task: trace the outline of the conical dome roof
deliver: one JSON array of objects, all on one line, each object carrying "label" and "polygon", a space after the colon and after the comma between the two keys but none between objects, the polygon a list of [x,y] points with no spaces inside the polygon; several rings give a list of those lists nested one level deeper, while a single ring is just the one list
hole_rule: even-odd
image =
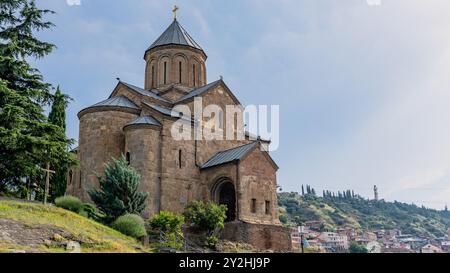
[{"label": "conical dome roof", "polygon": [[147,51],[159,46],[168,45],[180,45],[187,46],[203,51],[203,50],[188,33],[179,23],[175,18],[172,23],[163,33],[147,50]]}]

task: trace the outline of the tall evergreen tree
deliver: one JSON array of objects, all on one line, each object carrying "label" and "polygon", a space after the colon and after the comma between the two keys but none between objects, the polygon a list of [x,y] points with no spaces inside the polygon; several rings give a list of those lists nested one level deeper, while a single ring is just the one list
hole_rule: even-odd
[{"label": "tall evergreen tree", "polygon": [[53,27],[52,23],[44,20],[43,17],[54,12],[37,8],[34,0],[1,0],[0,5],[0,193],[9,192],[17,195],[26,188],[26,181],[35,181],[44,176],[41,167],[48,163],[52,166],[73,163],[66,147],[71,141],[67,140],[63,130],[58,126],[49,123],[42,107],[48,106],[53,98],[50,84],[44,82],[41,73],[27,62],[27,58],[42,58],[51,52],[55,46],[49,43],[41,41],[35,37],[35,33]]},{"label": "tall evergreen tree", "polygon": [[105,164],[104,177],[98,177],[100,184],[100,189],[93,189],[88,192],[92,200],[97,206],[101,212],[105,214],[105,222],[109,223],[121,216],[127,213],[132,214],[139,214],[145,209],[148,193],[138,191],[140,183],[140,177],[136,170],[129,166],[126,158],[122,155],[121,159],[115,160],[110,163]]},{"label": "tall evergreen tree", "polygon": [[[58,85],[56,92],[55,91],[52,107],[48,119],[51,124],[58,126],[66,133],[66,109],[68,105],[70,98],[66,95],[62,93]],[[68,170],[70,166],[66,164],[62,164],[54,167],[55,174],[51,176],[50,185],[50,199],[53,200],[57,197],[64,195],[66,190],[67,184],[67,176]]]}]

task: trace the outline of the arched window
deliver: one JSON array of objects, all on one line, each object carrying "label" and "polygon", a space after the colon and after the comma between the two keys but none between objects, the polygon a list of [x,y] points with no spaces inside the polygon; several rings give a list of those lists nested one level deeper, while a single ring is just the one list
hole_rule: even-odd
[{"label": "arched window", "polygon": [[152,72],[151,84],[151,88],[154,88],[155,86],[155,69],[153,64],[152,66],[152,70],[151,74]]},{"label": "arched window", "polygon": [[72,184],[73,180],[73,172],[71,169],[69,172],[69,182],[68,183],[69,185]]},{"label": "arched window", "polygon": [[271,213],[271,204],[269,200],[266,200],[265,203],[265,213],[266,215],[270,215]]},{"label": "arched window", "polygon": [[131,163],[131,157],[129,152],[127,152],[126,155],[126,160],[128,165],[132,164]]},{"label": "arched window", "polygon": [[179,82],[181,85],[182,81],[182,63],[180,60],[179,65]]},{"label": "arched window", "polygon": [[163,71],[164,75],[164,84],[168,83],[167,82],[167,62],[164,62],[164,73]]},{"label": "arched window", "polygon": [[178,155],[178,159],[179,167],[181,170],[182,166],[182,150],[180,148]]},{"label": "arched window", "polygon": [[256,213],[256,199],[251,199],[251,213]]},{"label": "arched window", "polygon": [[219,123],[219,127],[220,129],[224,129],[223,127],[224,119],[223,115],[223,111],[221,111],[223,110],[219,111],[218,115]]},{"label": "arched window", "polygon": [[196,67],[194,63],[193,66],[193,85],[195,88],[196,84],[196,72],[195,74],[196,70]]}]

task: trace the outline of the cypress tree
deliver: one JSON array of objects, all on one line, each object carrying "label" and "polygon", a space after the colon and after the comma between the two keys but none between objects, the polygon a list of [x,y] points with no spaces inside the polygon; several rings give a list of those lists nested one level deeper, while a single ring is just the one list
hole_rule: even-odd
[{"label": "cypress tree", "polygon": [[[48,119],[50,123],[59,127],[63,130],[65,135],[66,129],[66,110],[70,98],[66,95],[62,93],[59,86],[58,86],[54,96],[52,107]],[[62,164],[54,167],[55,174],[52,175],[50,181],[50,199],[53,200],[57,197],[64,195],[66,190],[67,184],[67,174],[70,166],[66,164]]]},{"label": "cypress tree", "polygon": [[125,156],[122,156],[119,160],[114,160],[110,163],[105,164],[104,176],[98,177],[100,184],[100,189],[93,189],[89,191],[89,195],[100,211],[105,214],[104,219],[106,223],[110,223],[119,217],[125,214],[140,214],[145,209],[148,193],[141,192],[137,191],[140,184],[140,177],[136,170],[129,166]]}]

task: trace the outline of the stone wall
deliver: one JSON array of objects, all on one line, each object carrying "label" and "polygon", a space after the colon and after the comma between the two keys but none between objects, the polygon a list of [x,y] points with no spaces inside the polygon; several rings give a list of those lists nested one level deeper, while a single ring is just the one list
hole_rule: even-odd
[{"label": "stone wall", "polygon": [[147,200],[147,205],[143,215],[146,219],[159,211],[160,195],[160,160],[161,156],[160,145],[160,127],[141,125],[139,126],[129,126],[125,128],[126,141],[125,146],[125,153],[130,153],[130,166],[134,167],[139,173],[141,177],[140,187],[140,191],[149,193]]},{"label": "stone wall", "polygon": [[[263,150],[262,152],[259,147],[255,147],[247,156],[240,161],[239,166],[239,178],[240,205],[240,220],[252,223],[281,225],[278,218],[276,186],[276,173],[277,169],[270,160]],[[252,206],[254,205],[255,211],[252,211]]]},{"label": "stone wall", "polygon": [[[181,74],[181,84],[194,88],[205,85],[206,83],[206,68],[205,66],[206,56],[202,51],[182,46],[170,45],[155,48],[147,52],[145,56],[146,63],[145,76],[145,89],[161,88],[172,84],[176,84],[180,83],[179,70],[179,64],[181,61],[182,67]],[[163,73],[164,75],[164,62],[166,62],[166,83],[164,83]],[[195,64],[195,75],[193,69]]]},{"label": "stone wall", "polygon": [[104,170],[104,164],[111,161],[112,158],[119,158],[124,151],[125,140],[125,136],[122,129],[125,124],[137,118],[137,114],[123,111],[111,111],[98,109],[99,111],[88,112],[80,115],[79,140],[79,149],[78,154],[80,162],[80,168],[79,181],[73,181],[72,189],[74,194],[84,201],[90,201],[88,193],[90,189],[99,187],[97,175],[102,175]]},{"label": "stone wall", "polygon": [[250,244],[259,249],[270,249],[277,252],[286,252],[292,250],[291,237],[289,229],[279,226],[272,225],[254,224],[241,221],[236,221],[234,222],[225,223],[225,227],[221,233],[221,238],[226,240],[242,242]]}]

